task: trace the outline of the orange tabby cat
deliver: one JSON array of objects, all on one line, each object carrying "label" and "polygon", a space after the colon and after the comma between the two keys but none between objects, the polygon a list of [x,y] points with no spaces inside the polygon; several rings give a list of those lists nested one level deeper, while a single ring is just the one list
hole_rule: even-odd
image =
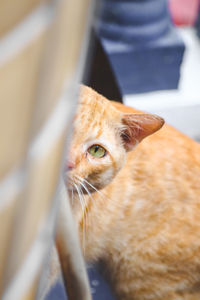
[{"label": "orange tabby cat", "polygon": [[164,122],[161,118],[148,114],[140,113],[131,108],[109,101],[88,87],[82,87],[81,91],[80,102],[74,124],[74,131],[67,165],[66,180],[73,211],[78,227],[82,248],[86,261],[93,262],[100,260],[104,262],[109,274],[112,285],[118,299],[125,300],[143,300],[148,299],[159,300],[200,299],[200,145],[171,127],[166,125],[155,134],[150,135],[161,128]]}]

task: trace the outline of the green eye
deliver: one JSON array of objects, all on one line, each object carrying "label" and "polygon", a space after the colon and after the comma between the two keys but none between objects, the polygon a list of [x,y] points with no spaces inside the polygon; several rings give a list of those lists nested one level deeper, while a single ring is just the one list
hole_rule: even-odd
[{"label": "green eye", "polygon": [[99,145],[95,145],[91,146],[88,150],[88,151],[93,157],[100,158],[104,157],[106,154],[106,150],[102,147]]}]

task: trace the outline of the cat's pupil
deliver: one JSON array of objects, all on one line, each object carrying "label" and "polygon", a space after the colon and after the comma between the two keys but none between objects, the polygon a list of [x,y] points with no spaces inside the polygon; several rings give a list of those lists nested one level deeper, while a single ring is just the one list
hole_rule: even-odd
[{"label": "cat's pupil", "polygon": [[97,145],[96,144],[94,152],[96,153],[99,149],[99,146]]}]

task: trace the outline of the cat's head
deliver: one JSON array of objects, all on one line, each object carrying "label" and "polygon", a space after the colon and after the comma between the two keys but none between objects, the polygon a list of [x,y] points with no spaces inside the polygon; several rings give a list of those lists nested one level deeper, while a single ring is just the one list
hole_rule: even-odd
[{"label": "cat's head", "polygon": [[122,113],[113,106],[112,103],[88,87],[83,86],[81,89],[79,103],[74,122],[74,129],[69,153],[67,163],[67,180],[68,188],[76,193],[91,193],[103,188],[110,183],[125,163],[126,155],[127,151],[131,151],[142,139],[160,129],[164,123],[163,119],[154,115],[141,113]]}]

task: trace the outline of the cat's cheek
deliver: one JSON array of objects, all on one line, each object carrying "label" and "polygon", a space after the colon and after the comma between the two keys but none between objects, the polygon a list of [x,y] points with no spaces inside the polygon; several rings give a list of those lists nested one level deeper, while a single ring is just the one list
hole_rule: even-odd
[{"label": "cat's cheek", "polygon": [[98,166],[101,165],[108,164],[110,161],[108,153],[105,157],[101,158],[96,158],[92,157],[88,152],[86,155],[86,158],[90,164]]},{"label": "cat's cheek", "polygon": [[112,180],[114,176],[114,170],[111,168],[110,168],[106,170],[101,174],[101,179],[104,184],[105,185],[109,184]]}]

